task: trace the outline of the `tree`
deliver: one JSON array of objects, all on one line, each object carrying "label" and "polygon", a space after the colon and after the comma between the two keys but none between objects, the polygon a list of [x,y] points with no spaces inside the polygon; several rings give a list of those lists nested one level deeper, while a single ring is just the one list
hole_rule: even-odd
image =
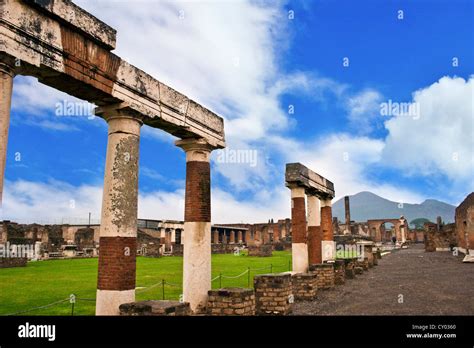
[{"label": "tree", "polygon": [[427,223],[432,222],[428,219],[424,218],[416,218],[410,222],[410,225],[412,225],[417,229],[423,229],[423,227],[424,223],[429,222]]}]

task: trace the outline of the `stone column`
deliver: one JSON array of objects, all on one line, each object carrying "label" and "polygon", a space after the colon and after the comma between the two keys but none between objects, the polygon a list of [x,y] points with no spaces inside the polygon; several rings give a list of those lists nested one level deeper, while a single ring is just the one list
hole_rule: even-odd
[{"label": "stone column", "polygon": [[345,206],[345,218],[346,232],[349,234],[351,234],[350,215],[350,207],[349,196],[345,196],[344,198]]},{"label": "stone column", "polygon": [[333,236],[332,217],[332,206],[331,199],[325,199],[321,201],[321,219],[322,241],[322,261],[333,260],[335,259],[335,245]]},{"label": "stone column", "polygon": [[314,195],[307,195],[308,215],[308,250],[309,264],[318,264],[322,263],[322,255],[321,251],[322,239],[321,226],[320,205],[320,201],[318,197]]},{"label": "stone column", "polygon": [[216,228],[214,231],[214,237],[213,235],[214,239],[213,237],[214,241],[213,239],[214,244],[219,244],[219,232]]},{"label": "stone column", "polygon": [[229,243],[232,244],[236,243],[235,242],[235,231],[231,230],[230,235],[230,239]]},{"label": "stone column", "polygon": [[171,242],[172,244],[176,242],[176,232],[175,228],[172,228],[171,231]]},{"label": "stone column", "polygon": [[308,258],[307,235],[306,210],[305,197],[305,189],[297,186],[292,186],[291,188],[292,208],[292,255],[293,271],[298,273],[307,272],[308,268]]},{"label": "stone column", "polygon": [[0,210],[2,206],[3,188],[5,171],[7,151],[8,134],[9,130],[11,103],[14,73],[12,67],[4,63],[0,62]]},{"label": "stone column", "polygon": [[225,229],[222,236],[222,244],[227,244],[227,235]]},{"label": "stone column", "polygon": [[181,147],[186,153],[186,182],[185,205],[185,229],[187,236],[185,240],[183,259],[183,300],[190,303],[191,310],[198,311],[203,310],[207,302],[207,294],[211,287],[211,198],[210,165],[210,154],[213,149],[204,139],[184,139],[176,142],[177,146]]},{"label": "stone column", "polygon": [[243,235],[242,231],[238,231],[238,243],[241,244],[243,243]]},{"label": "stone column", "polygon": [[103,195],[99,246],[98,284],[96,306],[96,315],[119,315],[119,304],[135,301],[136,252],[137,246],[137,216],[138,182],[139,144],[141,121],[128,116],[121,110],[110,108],[100,108],[98,114],[103,113],[108,123],[108,138]]}]

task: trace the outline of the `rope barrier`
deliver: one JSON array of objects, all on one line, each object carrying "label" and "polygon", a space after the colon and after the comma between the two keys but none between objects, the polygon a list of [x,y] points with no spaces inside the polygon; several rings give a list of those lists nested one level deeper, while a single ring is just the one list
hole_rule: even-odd
[{"label": "rope barrier", "polygon": [[236,276],[226,276],[222,275],[223,278],[228,279],[235,279],[240,277],[244,275],[248,272],[250,271],[248,270],[247,270],[242,273]]},{"label": "rope barrier", "polygon": [[[77,298],[73,293],[70,297],[38,307],[34,307],[29,309],[13,313],[8,314],[5,316],[12,316],[30,312],[33,311],[47,308],[66,302],[70,302],[72,305],[72,316],[74,311],[74,304],[76,300],[81,301],[91,302],[95,302],[97,299],[81,298]],[[249,267],[243,272],[235,276],[227,276],[220,274],[214,278],[211,279],[211,283],[212,282],[218,279],[220,280],[220,287],[222,287],[222,279],[236,279],[241,277],[248,273],[248,284],[250,284],[250,272],[270,269],[272,272],[274,265],[269,266],[260,268],[252,269]],[[163,287],[162,288],[163,294],[163,300],[165,296],[164,291],[164,286],[167,285],[174,287],[180,288],[183,286],[173,283],[169,283],[163,279],[158,283],[154,284],[148,287],[136,290],[136,293],[141,293],[150,290],[159,286]]]},{"label": "rope barrier", "polygon": [[37,307],[35,307],[25,310],[14,313],[8,314],[5,316],[11,316],[25,313],[41,309],[48,308],[61,303],[70,301],[70,297],[66,299],[60,300],[49,304]]}]

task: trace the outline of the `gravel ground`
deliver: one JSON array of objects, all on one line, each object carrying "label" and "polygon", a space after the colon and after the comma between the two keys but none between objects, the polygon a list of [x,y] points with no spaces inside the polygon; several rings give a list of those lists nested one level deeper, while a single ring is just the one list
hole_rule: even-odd
[{"label": "gravel ground", "polygon": [[[474,315],[474,263],[462,263],[462,256],[455,257],[449,252],[425,252],[423,245],[413,245],[408,249],[399,250],[385,256],[380,260],[378,265],[353,279],[346,280],[345,285],[340,285],[330,290],[319,291],[317,300],[294,303],[293,315]],[[403,295],[403,303],[398,302]]]}]

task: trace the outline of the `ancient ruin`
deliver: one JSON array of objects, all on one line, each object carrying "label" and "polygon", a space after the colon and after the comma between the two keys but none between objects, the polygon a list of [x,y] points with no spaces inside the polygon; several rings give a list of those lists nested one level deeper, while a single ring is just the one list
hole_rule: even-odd
[{"label": "ancient ruin", "polygon": [[0,192],[2,192],[13,81],[14,75],[26,75],[36,77],[42,83],[97,105],[96,114],[104,119],[109,126],[100,233],[100,247],[96,310],[97,315],[119,314],[119,304],[135,301],[135,277],[137,225],[138,169],[140,129],[143,124],[163,130],[180,138],[175,144],[186,152],[186,187],[184,228],[187,232],[184,253],[184,300],[189,302],[192,311],[205,304],[210,284],[210,241],[211,237],[210,194],[210,172],[209,157],[212,150],[225,147],[223,119],[209,110],[112,53],[116,43],[116,31],[109,26],[68,0],[37,1],[4,0],[0,4],[0,101],[0,132],[1,136],[0,155]]},{"label": "ancient ruin", "polygon": [[[333,183],[299,163],[291,163],[286,165],[286,171],[285,175],[286,185],[291,190],[292,224],[292,245],[293,271],[298,273],[307,271],[310,264],[318,264],[328,260],[334,260],[335,256],[335,246],[333,238],[332,216],[331,201],[334,197],[334,187]],[[306,221],[306,194],[308,197],[308,221]]]}]

